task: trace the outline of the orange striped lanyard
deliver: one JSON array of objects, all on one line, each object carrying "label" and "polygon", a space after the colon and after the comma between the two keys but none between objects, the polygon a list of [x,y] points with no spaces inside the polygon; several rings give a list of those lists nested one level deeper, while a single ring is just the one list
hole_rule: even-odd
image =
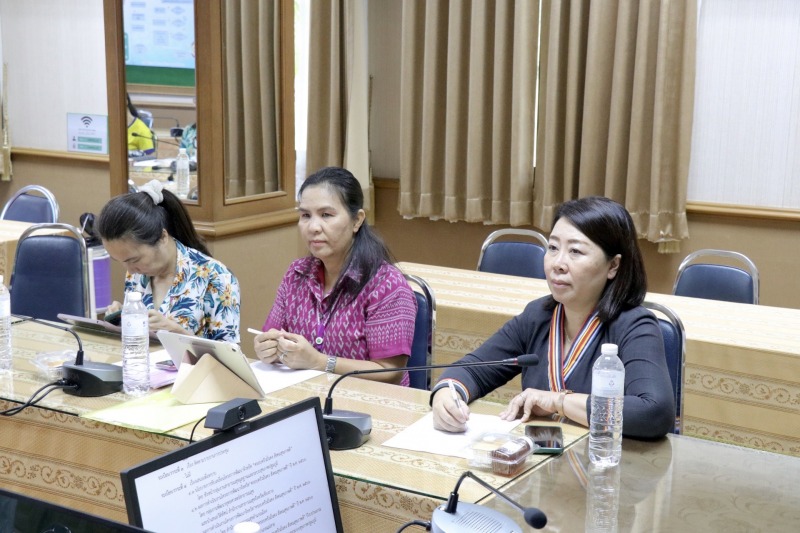
[{"label": "orange striped lanyard", "polygon": [[577,364],[589,350],[588,348],[599,334],[602,324],[596,311],[589,316],[581,328],[565,360],[563,356],[564,322],[564,312],[563,305],[559,303],[554,310],[550,328],[549,341],[549,366],[548,373],[550,391],[560,391],[566,388],[566,382]]}]

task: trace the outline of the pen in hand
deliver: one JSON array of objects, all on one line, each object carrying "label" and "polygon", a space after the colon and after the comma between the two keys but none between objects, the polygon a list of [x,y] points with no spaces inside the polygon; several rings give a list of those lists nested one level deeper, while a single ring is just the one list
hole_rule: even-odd
[{"label": "pen in hand", "polygon": [[457,407],[462,414],[466,416],[466,414],[464,411],[461,398],[459,394],[456,389],[452,380],[451,379],[448,383],[449,388],[454,401]]},{"label": "pen in hand", "polygon": [[255,335],[259,335],[259,334],[263,333],[263,331],[252,328],[247,328],[247,331]]}]

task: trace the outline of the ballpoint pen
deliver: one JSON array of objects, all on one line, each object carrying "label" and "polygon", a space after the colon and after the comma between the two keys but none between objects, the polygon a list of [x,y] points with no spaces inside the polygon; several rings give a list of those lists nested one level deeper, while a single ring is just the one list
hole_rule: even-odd
[{"label": "ballpoint pen", "polygon": [[449,380],[448,384],[451,394],[456,405],[460,412],[466,416],[462,405],[462,401],[460,395],[457,391],[452,380]]}]

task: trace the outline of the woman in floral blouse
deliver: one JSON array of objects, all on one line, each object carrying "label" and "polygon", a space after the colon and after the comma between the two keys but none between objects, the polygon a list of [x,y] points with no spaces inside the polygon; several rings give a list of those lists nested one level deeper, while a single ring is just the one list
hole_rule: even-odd
[{"label": "woman in floral blouse", "polygon": [[[104,247],[113,259],[123,264],[127,269],[125,292],[136,291],[143,293],[143,302],[149,310],[150,329],[187,333],[210,339],[239,343],[240,315],[240,291],[237,279],[222,263],[212,258],[201,238],[196,232],[185,208],[179,199],[163,187],[159,181],[154,180],[140,188],[139,192],[125,194],[112,199],[102,208],[97,225]],[[106,312],[112,312],[121,308],[120,302],[113,302]]]}]

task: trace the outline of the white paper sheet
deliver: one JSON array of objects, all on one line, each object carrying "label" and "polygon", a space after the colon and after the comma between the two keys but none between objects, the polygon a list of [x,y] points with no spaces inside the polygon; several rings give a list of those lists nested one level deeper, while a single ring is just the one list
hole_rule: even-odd
[{"label": "white paper sheet", "polygon": [[271,393],[312,378],[325,372],[307,369],[305,370],[299,370],[293,369],[281,364],[266,364],[260,361],[250,363],[255,375],[265,394]]},{"label": "white paper sheet", "polygon": [[434,429],[433,424],[433,414],[430,413],[387,441],[382,445],[390,447],[426,452],[469,459],[471,457],[470,444],[485,432],[508,433],[520,424],[519,420],[507,421],[502,420],[496,415],[487,415],[470,413],[466,433],[451,433]]}]

